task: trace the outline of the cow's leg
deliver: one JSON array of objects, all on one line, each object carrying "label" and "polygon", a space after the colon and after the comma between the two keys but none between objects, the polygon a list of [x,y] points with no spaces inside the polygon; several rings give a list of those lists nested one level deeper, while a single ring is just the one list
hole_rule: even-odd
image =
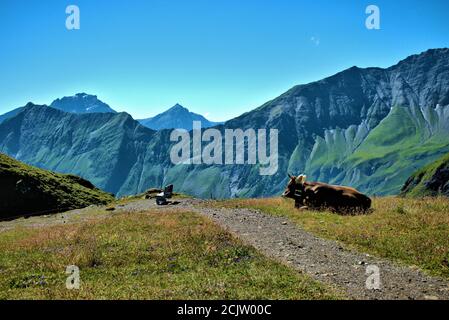
[{"label": "cow's leg", "polygon": [[300,200],[296,198],[295,199],[295,208],[297,208],[297,209],[301,207],[302,204]]},{"label": "cow's leg", "polygon": [[295,208],[302,211],[304,210],[308,210],[309,208],[309,207],[304,205],[302,201],[298,198],[295,198]]}]

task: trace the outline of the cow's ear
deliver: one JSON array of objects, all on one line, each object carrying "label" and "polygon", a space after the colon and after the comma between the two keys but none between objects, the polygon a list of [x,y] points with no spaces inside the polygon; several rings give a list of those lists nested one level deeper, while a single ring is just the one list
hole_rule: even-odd
[{"label": "cow's ear", "polygon": [[289,173],[288,172],[288,177],[291,179],[295,178],[293,177],[295,176],[293,176]]}]

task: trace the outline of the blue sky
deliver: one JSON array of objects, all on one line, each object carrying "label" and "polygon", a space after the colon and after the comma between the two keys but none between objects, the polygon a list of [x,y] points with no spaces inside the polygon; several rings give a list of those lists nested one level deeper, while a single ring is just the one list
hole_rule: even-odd
[{"label": "blue sky", "polygon": [[[449,0],[408,1],[396,0],[316,0],[312,1],[290,0],[126,0],[69,0],[0,0],[0,114],[31,101],[46,105],[56,98],[82,92],[94,94],[118,111],[126,111],[136,118],[152,116],[178,103],[215,121],[225,120],[255,108],[284,92],[294,85],[318,80],[355,65],[362,67],[372,66],[387,67],[410,55],[432,48],[449,47]],[[65,27],[65,7],[71,4],[79,5],[81,15],[81,29],[69,31]],[[365,28],[365,8],[372,3],[380,7],[381,15],[381,30],[369,30]]]}]

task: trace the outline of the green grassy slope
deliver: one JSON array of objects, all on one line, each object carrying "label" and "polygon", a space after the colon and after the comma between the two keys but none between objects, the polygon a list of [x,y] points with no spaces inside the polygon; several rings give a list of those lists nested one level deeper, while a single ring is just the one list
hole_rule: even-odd
[{"label": "green grassy slope", "polygon": [[402,195],[414,197],[446,195],[449,196],[449,153],[417,171],[407,180],[401,192]]},{"label": "green grassy slope", "polygon": [[[426,120],[419,108],[409,108],[397,106],[391,109],[390,114],[371,130],[362,143],[355,148],[354,152],[348,156],[345,144],[352,144],[351,140],[344,142],[341,133],[328,143],[322,139],[317,142],[313,159],[309,162],[307,170],[322,179],[335,183],[351,185],[371,194],[383,195],[392,194],[398,194],[404,183],[411,174],[419,168],[437,159],[449,151],[449,142],[444,132],[440,132],[438,120],[430,118]],[[328,174],[329,170],[333,170],[332,174]]]},{"label": "green grassy slope", "polygon": [[88,181],[76,176],[59,174],[44,170],[24,164],[3,154],[0,154],[0,219],[15,216],[44,212],[63,211],[84,207],[94,204],[106,204],[114,200],[113,196],[96,188]]}]

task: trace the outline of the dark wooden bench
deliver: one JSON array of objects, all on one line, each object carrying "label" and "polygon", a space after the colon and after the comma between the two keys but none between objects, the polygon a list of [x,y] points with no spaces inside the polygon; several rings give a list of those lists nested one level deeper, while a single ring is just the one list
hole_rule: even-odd
[{"label": "dark wooden bench", "polygon": [[156,204],[159,205],[167,205],[168,203],[167,199],[168,199],[172,198],[173,194],[173,184],[166,186],[162,192],[157,194],[156,197]]}]

